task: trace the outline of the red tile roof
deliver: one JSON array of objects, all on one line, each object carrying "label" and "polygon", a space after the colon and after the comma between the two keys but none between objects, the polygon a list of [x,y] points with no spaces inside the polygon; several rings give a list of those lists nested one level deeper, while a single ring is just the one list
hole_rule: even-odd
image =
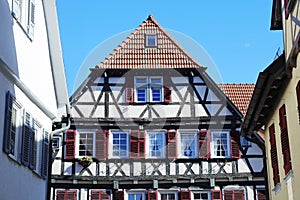
[{"label": "red tile roof", "polygon": [[241,112],[243,115],[244,116],[245,116],[252,96],[254,90],[255,84],[218,84],[219,87],[232,102]]},{"label": "red tile roof", "polygon": [[[152,15],[148,15],[150,16],[136,29],[107,57],[96,67],[100,68],[121,69],[125,69],[166,68],[198,68],[202,66],[195,61],[168,33],[155,21]],[[146,34],[155,34],[157,37],[157,47],[151,48],[145,46],[145,38]]]}]

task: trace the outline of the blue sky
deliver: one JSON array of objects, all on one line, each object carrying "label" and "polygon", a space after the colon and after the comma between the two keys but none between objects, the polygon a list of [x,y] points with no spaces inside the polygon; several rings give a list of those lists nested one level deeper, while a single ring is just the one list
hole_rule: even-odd
[{"label": "blue sky", "polygon": [[[270,25],[272,1],[263,1],[259,0],[245,1],[236,0],[230,1],[212,1],[191,0],[187,1],[171,0],[119,0],[101,1],[91,0],[70,2],[59,0],[57,6],[64,62],[69,93],[71,95],[78,85],[88,74],[88,68],[92,68],[98,63],[127,36],[145,20],[149,14],[153,15],[156,21],[174,37],[179,43],[183,43],[184,48],[195,57],[199,54],[206,53],[211,62],[200,57],[196,58],[200,64],[205,65],[208,69],[208,74],[213,73],[210,69],[214,69],[221,75],[217,82],[228,83],[255,83],[259,72],[265,68],[274,60],[277,50],[282,53],[282,31],[270,31]],[[189,49],[189,43],[184,43],[186,38],[200,47]]]}]

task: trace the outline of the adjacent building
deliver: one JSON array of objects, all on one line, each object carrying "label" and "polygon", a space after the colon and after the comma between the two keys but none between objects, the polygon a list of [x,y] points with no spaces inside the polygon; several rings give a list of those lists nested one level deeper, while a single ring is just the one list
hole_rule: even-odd
[{"label": "adjacent building", "polygon": [[245,140],[240,136],[240,131],[243,115],[240,111],[209,76],[206,72],[206,68],[193,59],[157,22],[150,14],[147,19],[136,29],[108,56],[94,68],[70,98],[72,113],[72,122],[70,128],[62,135],[53,135],[53,147],[51,186],[52,200],[72,199],[77,200],[90,199],[143,200],[170,199],[178,200],[199,199],[264,199],[265,186],[263,160],[263,152],[257,144]]},{"label": "adjacent building", "polygon": [[29,0],[0,0],[0,7],[0,85],[0,144],[1,148],[0,155],[0,193],[1,199],[20,199],[24,200],[35,199],[46,199],[48,178],[49,144],[50,135],[52,131],[52,123],[54,119],[60,121],[61,116],[67,114],[66,110],[68,103],[66,84],[62,58],[55,3],[55,1]]},{"label": "adjacent building", "polygon": [[274,200],[279,199],[297,199],[300,194],[298,187],[300,183],[299,172],[299,150],[296,150],[300,144],[299,132],[300,128],[299,122],[300,116],[300,83],[299,58],[297,57],[299,50],[299,2],[292,0],[274,0],[273,4],[271,26],[271,30],[283,30],[284,52],[259,75],[251,102],[245,118],[245,122],[242,127],[242,134],[250,138],[260,130],[263,130],[265,134],[265,147],[266,161],[268,172],[267,176],[268,180],[268,190],[270,199]]}]

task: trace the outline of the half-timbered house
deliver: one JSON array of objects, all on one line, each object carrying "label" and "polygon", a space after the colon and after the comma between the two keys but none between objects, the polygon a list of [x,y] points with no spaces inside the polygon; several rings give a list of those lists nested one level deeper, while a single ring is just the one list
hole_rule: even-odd
[{"label": "half-timbered house", "polygon": [[74,93],[70,99],[72,110],[72,124],[70,130],[66,131],[63,137],[57,136],[53,138],[53,158],[51,184],[52,199],[60,200],[65,199],[117,199],[122,200],[187,199],[261,199],[260,195],[264,190],[264,186],[262,152],[256,144],[243,141],[240,136],[240,128],[243,115],[238,109],[226,96],[206,72],[206,68],[202,66],[185,51],[150,15],[147,19],[124,40],[114,51],[93,69],[82,84]]}]

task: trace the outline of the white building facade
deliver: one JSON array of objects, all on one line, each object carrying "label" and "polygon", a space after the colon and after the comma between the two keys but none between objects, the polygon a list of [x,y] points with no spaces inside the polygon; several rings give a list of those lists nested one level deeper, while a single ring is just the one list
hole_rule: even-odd
[{"label": "white building facade", "polygon": [[0,142],[1,150],[0,161],[1,165],[0,170],[1,175],[0,184],[0,193],[1,199],[46,199],[48,176],[49,146],[53,120],[60,120],[61,114],[66,114],[66,110],[68,103],[66,84],[61,51],[57,20],[55,1],[29,0],[1,0],[0,3],[0,81]]}]

